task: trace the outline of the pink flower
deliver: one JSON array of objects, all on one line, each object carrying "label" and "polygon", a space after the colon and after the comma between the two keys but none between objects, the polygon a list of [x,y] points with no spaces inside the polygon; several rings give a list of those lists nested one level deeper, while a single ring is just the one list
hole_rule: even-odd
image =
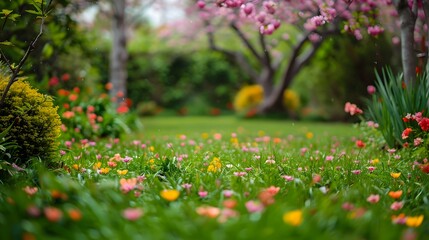
[{"label": "pink flower", "polygon": [[225,190],[224,189],[223,194],[225,198],[229,198],[232,197],[232,196],[234,192],[231,190]]},{"label": "pink flower", "polygon": [[390,207],[390,209],[394,210],[395,211],[399,210],[403,207],[403,203],[402,201],[400,202],[396,201],[392,203]]},{"label": "pink flower", "polygon": [[293,176],[285,175],[281,177],[283,178],[287,181],[289,181],[289,182],[294,180],[294,177]]},{"label": "pink flower", "polygon": [[346,102],[345,107],[344,109],[346,113],[350,113],[351,116],[356,115],[362,114],[364,112],[359,108],[358,108],[356,104],[351,104],[350,102]]},{"label": "pink flower", "polygon": [[376,91],[376,90],[375,86],[371,85],[370,85],[368,86],[367,87],[367,92],[371,95],[375,93]]},{"label": "pink flower", "polygon": [[414,146],[419,146],[423,141],[423,139],[421,138],[417,138],[415,139],[414,140]]},{"label": "pink flower", "polygon": [[356,175],[359,175],[361,172],[361,170],[352,170],[351,172]]},{"label": "pink flower", "polygon": [[131,221],[135,221],[140,218],[143,214],[143,210],[139,208],[128,208],[124,210],[123,209],[122,216],[126,219]]},{"label": "pink flower", "polygon": [[380,196],[377,194],[371,194],[367,199],[368,202],[373,204],[377,203],[380,199]]},{"label": "pink flower", "polygon": [[354,209],[355,207],[352,203],[346,202],[342,204],[342,209],[347,210],[345,211],[350,211]]},{"label": "pink flower", "polygon": [[372,173],[376,168],[377,167],[371,166],[370,166],[366,169],[370,170],[368,171]]},{"label": "pink flower", "polygon": [[234,176],[241,177],[246,175],[248,173],[244,172],[234,172],[234,174],[233,172]]},{"label": "pink flower", "polygon": [[24,192],[25,192],[30,196],[32,196],[38,192],[38,188],[37,187],[33,187],[27,186],[23,188]]},{"label": "pink flower", "polygon": [[208,193],[207,191],[199,191],[198,193],[199,197],[203,198],[207,197]]},{"label": "pink flower", "polygon": [[203,9],[205,6],[205,2],[201,0],[200,0],[197,2],[197,6],[201,9]]},{"label": "pink flower", "polygon": [[328,161],[332,161],[334,158],[335,157],[331,155],[327,155],[329,156],[326,156],[325,160]]},{"label": "pink flower", "polygon": [[247,3],[243,8],[243,13],[244,11],[245,15],[250,15],[254,10],[254,5],[251,3]]},{"label": "pink flower", "polygon": [[248,212],[252,213],[259,212],[263,211],[264,207],[260,202],[251,200],[247,202],[246,201],[245,206],[248,211]]},{"label": "pink flower", "polygon": [[368,30],[368,34],[372,36],[377,36],[383,32],[384,32],[384,29],[381,27],[377,25],[373,26],[369,26],[367,30]]}]

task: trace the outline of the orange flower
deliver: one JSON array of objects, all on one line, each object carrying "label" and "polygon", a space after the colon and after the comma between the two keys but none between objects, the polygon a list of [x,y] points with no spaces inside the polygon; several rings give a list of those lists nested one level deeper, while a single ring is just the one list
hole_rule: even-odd
[{"label": "orange flower", "polygon": [[70,209],[68,212],[68,214],[71,220],[72,219],[74,221],[78,221],[82,219],[82,214],[80,210],[78,209]]},{"label": "orange flower", "polygon": [[55,199],[58,199],[67,200],[68,198],[67,194],[66,194],[54,189],[55,190],[51,190],[51,197]]},{"label": "orange flower", "polygon": [[215,218],[219,216],[220,212],[221,212],[219,208],[214,207],[210,206],[204,206],[202,207],[198,207],[196,210],[196,211],[199,215],[204,216],[211,218]]},{"label": "orange flower", "polygon": [[388,194],[391,198],[396,199],[400,198],[401,197],[403,192],[402,190],[397,190],[399,191],[390,191]]},{"label": "orange flower", "polygon": [[63,215],[62,211],[60,209],[53,207],[47,207],[44,209],[44,213],[48,221],[52,222],[56,222],[60,221]]},{"label": "orange flower", "polygon": [[164,189],[166,190],[162,190],[160,194],[162,198],[166,200],[171,202],[176,200],[179,197],[180,193],[178,190],[170,190]]},{"label": "orange flower", "polygon": [[237,205],[237,201],[233,199],[227,199],[223,201],[223,205],[226,209],[227,208],[231,209],[236,207]]}]

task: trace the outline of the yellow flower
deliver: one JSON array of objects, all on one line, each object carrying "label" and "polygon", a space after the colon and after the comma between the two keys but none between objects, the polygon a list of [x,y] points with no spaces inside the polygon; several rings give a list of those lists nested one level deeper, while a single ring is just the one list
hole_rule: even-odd
[{"label": "yellow flower", "polygon": [[302,210],[293,210],[295,211],[291,211],[284,213],[283,217],[283,221],[287,224],[294,226],[298,226],[301,225],[302,221],[303,221],[303,217]]},{"label": "yellow flower", "polygon": [[100,162],[98,162],[94,164],[93,168],[94,170],[98,170],[101,166],[102,163]]},{"label": "yellow flower", "polygon": [[110,173],[108,172],[112,169],[108,168],[101,168],[100,170],[100,174],[105,174]]},{"label": "yellow flower", "polygon": [[286,89],[283,94],[283,104],[288,110],[293,111],[297,110],[299,108],[300,104],[300,99],[296,92],[292,91],[294,90]]},{"label": "yellow flower", "polygon": [[124,175],[128,173],[128,170],[124,169],[126,170],[117,170],[117,173],[120,175]]},{"label": "yellow flower", "polygon": [[424,217],[424,215],[420,215],[418,216],[413,216],[415,217],[408,216],[406,220],[406,225],[409,227],[418,227],[422,224]]},{"label": "yellow flower", "polygon": [[149,149],[152,153],[155,149],[154,146],[150,146]]},{"label": "yellow flower", "polygon": [[379,163],[381,161],[377,158],[376,158],[372,160],[371,163],[373,165],[375,165]]},{"label": "yellow flower", "polygon": [[207,139],[209,136],[209,134],[207,133],[202,133],[201,136],[203,139]]},{"label": "yellow flower", "polygon": [[394,172],[390,173],[391,176],[396,179],[400,177],[401,173],[392,173]]},{"label": "yellow flower", "polygon": [[80,166],[77,164],[73,164],[72,168],[76,170],[78,170]]},{"label": "yellow flower", "polygon": [[306,138],[308,139],[312,139],[314,136],[315,135],[311,132],[307,132],[306,134]]},{"label": "yellow flower", "polygon": [[262,137],[265,136],[265,132],[263,130],[259,130],[258,132],[258,136]]},{"label": "yellow flower", "polygon": [[170,201],[174,201],[179,197],[180,193],[178,190],[170,190],[164,189],[166,190],[162,190],[160,194],[162,198],[166,200],[172,202]]},{"label": "yellow flower", "polygon": [[220,159],[216,157],[214,157],[212,161],[210,163],[207,169],[208,172],[215,172],[220,171],[222,165]]},{"label": "yellow flower", "polygon": [[248,109],[249,109],[258,105],[261,103],[264,97],[264,93],[263,89],[261,85],[248,85],[250,86],[246,86],[239,90],[234,99],[234,103],[233,103],[235,111],[242,111]]}]

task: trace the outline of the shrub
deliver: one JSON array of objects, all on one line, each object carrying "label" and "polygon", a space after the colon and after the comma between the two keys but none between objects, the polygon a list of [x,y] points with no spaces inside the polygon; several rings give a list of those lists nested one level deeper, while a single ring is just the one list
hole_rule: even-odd
[{"label": "shrub", "polygon": [[240,89],[236,95],[234,99],[234,109],[238,112],[248,111],[249,110],[256,107],[263,101],[264,95],[263,88],[259,85],[249,85]]},{"label": "shrub", "polygon": [[[57,113],[57,107],[54,106],[52,97],[40,93],[23,80],[19,80],[12,85],[3,105],[0,110],[0,132],[3,131],[13,124],[9,132],[10,140],[17,143],[20,149],[14,154],[13,158],[16,158],[21,163],[25,162],[31,158],[37,156],[48,162],[54,159],[58,144],[57,139],[60,134],[60,129],[61,123],[59,115]],[[3,92],[8,82],[8,76],[4,74],[0,76],[0,92]]]},{"label": "shrub", "polygon": [[417,77],[416,82],[414,85],[405,86],[401,75],[394,75],[391,69],[387,68],[382,70],[382,75],[376,74],[377,77],[376,84],[377,93],[372,96],[372,99],[367,99],[367,117],[379,124],[379,129],[389,147],[397,147],[403,144],[402,134],[405,127],[405,125],[402,118],[408,114],[422,112],[422,117],[429,115],[428,110],[429,88],[429,82],[426,74]]}]

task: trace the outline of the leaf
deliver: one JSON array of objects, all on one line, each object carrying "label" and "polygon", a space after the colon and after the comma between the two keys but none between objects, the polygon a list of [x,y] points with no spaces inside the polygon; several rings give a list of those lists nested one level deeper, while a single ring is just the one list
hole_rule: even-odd
[{"label": "leaf", "polygon": [[6,9],[2,9],[2,11],[0,13],[6,16],[7,16],[13,12],[13,10]]},{"label": "leaf", "polygon": [[14,44],[8,41],[2,41],[1,43],[0,41],[0,45],[10,46],[14,46],[12,45]]},{"label": "leaf", "polygon": [[8,16],[8,20],[9,19],[13,21],[16,21],[18,17],[22,16],[19,14],[11,14]]},{"label": "leaf", "polygon": [[33,10],[27,10],[25,11],[31,14],[38,15],[42,14],[41,13],[41,12]]}]

